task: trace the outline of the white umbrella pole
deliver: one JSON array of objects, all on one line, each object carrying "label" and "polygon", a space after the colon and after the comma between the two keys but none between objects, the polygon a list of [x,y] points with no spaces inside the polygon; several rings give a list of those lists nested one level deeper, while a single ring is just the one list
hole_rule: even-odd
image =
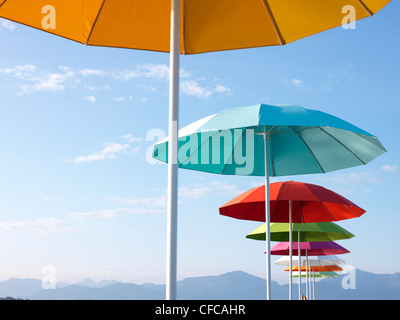
[{"label": "white umbrella pole", "polygon": [[306,297],[308,301],[309,297],[309,288],[308,284],[309,286],[308,279],[308,253],[307,251],[309,250],[305,250],[306,256],[305,255],[306,261]]},{"label": "white umbrella pole", "polygon": [[265,126],[264,138],[265,160],[265,208],[266,232],[266,288],[267,300],[270,300],[270,285],[271,269],[270,246],[270,206],[269,183],[269,143],[270,137]]},{"label": "white umbrella pole", "polygon": [[299,273],[299,300],[301,300],[301,248],[300,235],[300,231],[298,231],[298,257]]},{"label": "white umbrella pole", "polygon": [[170,81],[169,104],[169,133],[168,168],[168,190],[167,213],[167,245],[166,296],[166,300],[176,300],[177,262],[177,198],[178,184],[178,126],[179,104],[179,71],[180,37],[180,0],[171,0],[171,26],[170,49]]},{"label": "white umbrella pole", "polygon": [[301,259],[300,242],[300,231],[297,231],[297,240],[298,244],[297,245],[297,255],[299,258],[299,300],[301,300]]},{"label": "white umbrella pole", "polygon": [[292,300],[292,200],[289,200],[289,243],[290,258],[289,261],[289,270],[290,274],[289,281],[289,300]]},{"label": "white umbrella pole", "polygon": [[315,271],[313,271],[313,300],[315,300]]}]

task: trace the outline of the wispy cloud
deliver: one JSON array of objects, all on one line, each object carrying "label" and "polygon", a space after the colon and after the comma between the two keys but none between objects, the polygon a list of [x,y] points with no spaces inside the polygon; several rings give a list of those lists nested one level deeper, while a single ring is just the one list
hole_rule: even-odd
[{"label": "wispy cloud", "polygon": [[303,84],[303,80],[302,80],[295,78],[293,79],[292,79],[288,82],[291,84],[297,87],[299,87]]},{"label": "wispy cloud", "polygon": [[15,24],[8,20],[2,19],[0,17],[0,29],[6,29],[10,31],[12,31],[16,29],[16,24]]},{"label": "wispy cloud", "polygon": [[101,76],[108,75],[106,74],[108,73],[103,70],[97,69],[93,69],[85,68],[81,70],[80,69],[79,74],[80,74],[86,77],[87,76]]},{"label": "wispy cloud", "polygon": [[113,78],[119,80],[123,81],[127,81],[136,78],[151,78],[161,80],[169,80],[169,66],[162,64],[157,64],[149,63],[145,64],[138,65],[132,69],[127,69],[113,72],[112,74]]},{"label": "wispy cloud", "polygon": [[80,219],[97,220],[114,219],[118,217],[122,214],[131,214],[135,215],[150,214],[164,214],[166,211],[166,207],[167,201],[165,197],[138,198],[124,197],[117,197],[113,196],[108,198],[107,201],[114,202],[120,204],[129,205],[129,207],[121,207],[112,209],[98,210],[87,211],[87,212],[70,213],[69,216]]},{"label": "wispy cloud", "polygon": [[139,142],[144,140],[140,137],[136,137],[131,134],[128,134],[121,137],[126,140],[128,142]]},{"label": "wispy cloud", "polygon": [[127,134],[119,138],[123,140],[122,142],[108,142],[103,144],[103,148],[99,151],[85,155],[78,156],[74,157],[72,161],[76,163],[89,162],[104,160],[109,159],[117,159],[121,155],[133,154],[137,154],[141,151],[141,146],[136,144],[138,144],[144,140],[140,137],[137,137],[131,134]]},{"label": "wispy cloud", "polygon": [[61,91],[65,89],[67,85],[72,85],[77,80],[75,73],[66,67],[62,67],[56,72],[50,72],[46,70],[39,70],[36,65],[27,64],[25,65],[21,65],[11,68],[6,68],[0,69],[0,73],[11,76],[21,81],[19,94],[24,94],[36,91]]},{"label": "wispy cloud", "polygon": [[179,197],[186,198],[205,198],[211,194],[224,195],[236,196],[245,191],[238,187],[237,185],[219,181],[215,180],[216,181],[212,181],[204,183],[195,183],[180,187],[179,190]]},{"label": "wispy cloud", "polygon": [[140,198],[134,198],[118,197],[114,196],[108,198],[109,201],[116,202],[122,204],[136,205],[149,208],[150,207],[162,207],[166,206],[167,202],[167,201],[166,197],[160,197]]},{"label": "wispy cloud", "polygon": [[19,231],[25,233],[32,234],[47,235],[60,232],[71,232],[82,231],[82,229],[80,228],[69,227],[63,226],[63,220],[53,217],[49,218],[38,219],[32,222],[23,221],[5,222],[0,223],[0,228]]},{"label": "wispy cloud", "polygon": [[383,166],[382,165],[381,170],[388,172],[396,172],[398,168],[396,165],[390,165],[388,164]]},{"label": "wispy cloud", "polygon": [[85,100],[89,102],[95,103],[96,101],[96,97],[94,96],[86,96],[88,97],[84,97],[84,101]]},{"label": "wispy cloud", "polygon": [[231,89],[221,85],[217,85],[213,88],[204,87],[200,85],[197,81],[193,80],[187,80],[181,82],[181,86],[180,88],[183,93],[192,96],[205,99],[209,98],[212,94],[216,93],[227,94],[231,94]]},{"label": "wispy cloud", "polygon": [[[109,90],[112,88],[109,83],[100,85],[91,83],[94,79],[100,77],[105,81],[128,81],[134,79],[148,79],[153,83],[145,83],[141,82],[138,87],[142,92],[153,93],[157,91],[154,81],[160,81],[166,85],[169,80],[169,66],[162,64],[146,63],[148,64],[139,64],[134,67],[129,69],[109,71],[100,69],[90,68],[84,68],[76,70],[68,66],[59,66],[56,71],[46,70],[30,64],[20,65],[10,68],[6,68],[0,69],[0,74],[17,79],[20,95],[41,91],[59,92],[68,89],[73,89],[84,88],[89,91],[97,90],[102,87]],[[206,99],[215,94],[227,95],[232,94],[231,89],[219,83],[211,86],[202,84],[208,80],[201,78],[193,79],[193,75],[181,68],[180,73],[182,78],[181,85],[181,93],[202,99]],[[112,99],[119,102],[134,99],[131,95],[127,97],[118,96]],[[90,102],[96,102],[96,98],[92,95],[83,98]],[[139,100],[143,102],[148,101],[148,96]]]},{"label": "wispy cloud", "polygon": [[78,156],[74,158],[73,162],[89,162],[102,160],[107,159],[116,159],[118,154],[125,151],[130,148],[129,144],[110,143],[106,143],[103,149],[95,153],[90,154],[86,156]]},{"label": "wispy cloud", "polygon": [[68,214],[70,216],[75,218],[84,219],[96,220],[113,219],[117,217],[120,212],[124,212],[120,209],[110,209],[108,210],[95,210],[87,212],[76,213],[72,213]]}]

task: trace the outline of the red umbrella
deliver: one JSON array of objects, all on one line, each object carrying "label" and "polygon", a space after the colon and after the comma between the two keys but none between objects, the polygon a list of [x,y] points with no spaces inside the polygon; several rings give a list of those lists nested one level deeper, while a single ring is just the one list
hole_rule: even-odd
[{"label": "red umbrella", "polygon": [[[336,221],[358,217],[365,213],[366,211],[342,196],[321,186],[312,184],[292,181],[270,183],[270,222],[289,222],[289,201],[292,201],[292,223],[300,223],[323,222]],[[238,196],[219,208],[219,214],[239,219],[265,222],[265,186],[261,186],[252,189]]]},{"label": "red umbrella", "polygon": [[[329,255],[333,255],[349,253],[349,251],[336,243],[331,241],[324,241],[322,242],[301,242],[300,251],[302,256],[312,256]],[[281,242],[271,247],[271,255],[289,255],[290,253],[289,246],[289,242]],[[298,243],[294,241],[292,251],[293,255],[298,255]]]}]

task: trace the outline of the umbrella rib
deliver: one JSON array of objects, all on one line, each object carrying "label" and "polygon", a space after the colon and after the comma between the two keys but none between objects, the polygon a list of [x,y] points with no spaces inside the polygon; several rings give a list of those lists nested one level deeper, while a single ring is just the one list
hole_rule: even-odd
[{"label": "umbrella rib", "polygon": [[254,205],[255,205],[256,202],[252,202],[248,208],[245,208],[247,209],[243,211],[241,215],[240,213],[240,216],[236,219],[242,219],[242,218],[249,209]]},{"label": "umbrella rib", "polygon": [[360,3],[370,16],[373,16],[374,14],[373,12],[369,10],[369,9],[364,3],[362,0],[358,0],[359,4]]},{"label": "umbrella rib", "polygon": [[234,146],[232,151],[229,157],[229,158],[225,164],[223,169],[221,173],[222,174],[224,174],[225,168],[226,170],[227,165],[231,159],[234,153],[235,149],[239,143],[239,141],[242,141],[245,130],[243,130],[241,135],[237,142]]},{"label": "umbrella rib", "polygon": [[320,130],[333,139],[342,146],[348,151],[364,165],[367,164],[363,161],[352,151],[340,141],[332,135],[323,129],[324,128],[319,127]]},{"label": "umbrella rib", "polygon": [[98,12],[96,16],[96,18],[92,26],[86,42],[85,45],[86,46],[88,45],[89,41],[96,24],[100,14],[102,10],[106,0],[103,0],[103,1]]},{"label": "umbrella rib", "polygon": [[371,143],[384,152],[388,151],[384,148],[381,148],[381,147],[373,143],[364,137],[360,134],[356,132],[353,132],[354,134],[358,136],[364,140],[365,140]]},{"label": "umbrella rib", "polygon": [[319,167],[322,173],[325,173],[321,165],[317,159],[315,155],[311,149],[300,134],[295,130],[294,129],[293,127],[289,126],[288,126],[299,138],[307,148],[311,154],[315,161]]},{"label": "umbrella rib", "polygon": [[[195,152],[194,152],[186,158],[179,166],[180,167],[184,164],[191,159],[192,156]],[[205,144],[210,141],[209,140],[205,140],[199,147],[199,148],[196,149],[196,152],[200,149],[202,148],[204,144]],[[210,136],[211,138],[219,133],[217,130],[215,133]],[[195,133],[197,134],[196,131]]]},{"label": "umbrella rib", "polygon": [[264,4],[265,7],[267,11],[272,23],[279,39],[281,45],[283,45],[286,43],[278,27],[274,17],[272,13],[271,9],[268,3],[268,0],[263,0]]},{"label": "umbrella rib", "polygon": [[4,0],[0,5],[0,9],[3,5],[7,0]]},{"label": "umbrella rib", "polygon": [[356,217],[360,217],[362,215],[358,215],[350,206],[346,205],[344,206],[349,209]]},{"label": "umbrella rib", "polygon": [[322,204],[322,205],[326,210],[331,217],[332,217],[333,221],[337,221],[337,220],[332,214],[322,201],[319,202]]},{"label": "umbrella rib", "polygon": [[302,223],[305,223],[304,218],[302,207],[301,203],[303,202],[299,201],[298,200],[300,210],[300,214],[302,221]]}]

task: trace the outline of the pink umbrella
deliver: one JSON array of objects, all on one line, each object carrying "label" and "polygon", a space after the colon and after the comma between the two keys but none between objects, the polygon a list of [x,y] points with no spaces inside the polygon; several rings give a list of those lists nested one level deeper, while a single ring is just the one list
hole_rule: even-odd
[{"label": "pink umbrella", "polygon": [[[300,242],[301,248],[300,252],[302,256],[307,254],[308,256],[329,255],[334,255],[347,253],[351,252],[336,243],[332,241],[324,241],[322,242]],[[289,242],[281,242],[271,247],[271,255],[289,255]],[[298,255],[298,243],[296,242],[292,244],[292,255]]]}]

